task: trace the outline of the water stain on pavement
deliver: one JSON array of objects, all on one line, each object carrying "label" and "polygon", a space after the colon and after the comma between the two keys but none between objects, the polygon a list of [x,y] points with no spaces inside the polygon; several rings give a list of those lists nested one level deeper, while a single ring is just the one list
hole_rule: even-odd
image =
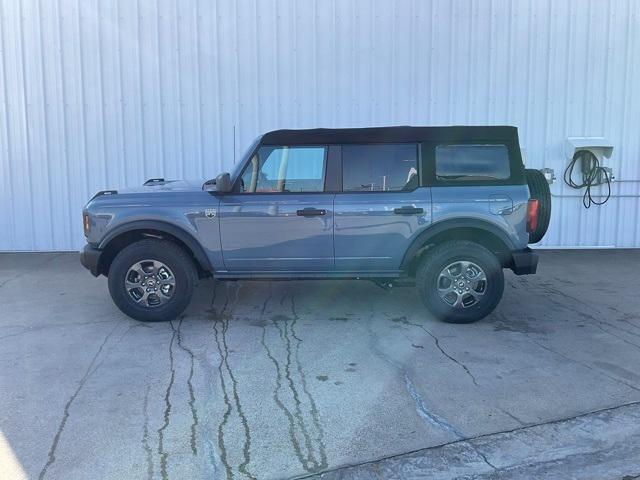
[{"label": "water stain on pavement", "polygon": [[[215,286],[209,312],[213,318],[213,326],[215,343],[220,359],[218,365],[218,372],[225,408],[222,420],[218,426],[218,444],[220,460],[224,467],[228,478],[234,478],[232,466],[229,462],[227,446],[225,439],[225,430],[234,409],[242,426],[243,433],[242,450],[243,461],[237,467],[238,471],[250,479],[256,478],[247,468],[251,460],[251,433],[238,391],[238,382],[229,361],[229,351],[227,337],[230,321],[233,317],[233,313],[227,313],[230,298],[229,291],[229,286],[227,282],[225,300],[222,308],[219,313],[215,308],[216,293],[218,284]],[[237,303],[241,286],[238,282],[235,291],[234,307]]]},{"label": "water stain on pavement", "polygon": [[152,480],[154,476],[154,468],[153,455],[149,440],[149,423],[148,404],[148,400],[150,389],[150,385],[148,385],[145,394],[143,406],[144,424],[143,431],[143,435],[142,442],[145,453],[147,465],[147,476],[148,480]]},{"label": "water stain on pavement", "polygon": [[[192,418],[192,423],[190,429],[190,445],[193,455],[198,455],[196,432],[199,421],[197,409],[195,403],[195,394],[193,385],[194,367],[194,363],[195,357],[193,351],[183,343],[182,332],[181,330],[184,317],[184,314],[180,319],[177,329],[174,329],[177,335],[177,343],[179,348],[188,354],[190,363],[189,374],[188,373],[187,383],[189,395],[189,400],[188,402]],[[173,322],[170,322],[172,328],[174,328]]]},{"label": "water stain on pavement", "polygon": [[549,330],[540,326],[537,326],[526,320],[511,317],[507,319],[503,315],[496,311],[493,316],[496,320],[491,323],[495,332],[505,331],[506,332],[540,334],[548,334]]},{"label": "water stain on pavement", "polygon": [[[300,346],[302,342],[296,331],[296,324],[299,319],[295,306],[295,299],[292,293],[290,297],[291,309],[291,316],[276,314],[270,317],[277,342],[267,341],[267,326],[263,327],[261,339],[261,343],[269,359],[274,366],[276,375],[273,400],[285,416],[288,424],[289,439],[296,457],[306,472],[315,473],[327,468],[327,457],[324,442],[324,435],[315,401],[308,388],[306,377],[300,358]],[[263,304],[261,316],[264,317],[272,295],[272,287],[269,283],[269,293]],[[286,295],[283,295],[279,302],[280,307],[284,307]],[[319,380],[323,381],[318,375]]]},{"label": "water stain on pavement", "polygon": [[172,407],[170,399],[176,373],[174,365],[173,346],[176,336],[176,331],[172,326],[172,336],[169,345],[170,369],[170,378],[165,393],[164,398],[165,406],[163,414],[163,425],[157,430],[158,436],[158,445],[157,450],[160,457],[160,472],[163,480],[168,480],[168,453],[165,449],[164,438],[164,432],[169,425]]}]

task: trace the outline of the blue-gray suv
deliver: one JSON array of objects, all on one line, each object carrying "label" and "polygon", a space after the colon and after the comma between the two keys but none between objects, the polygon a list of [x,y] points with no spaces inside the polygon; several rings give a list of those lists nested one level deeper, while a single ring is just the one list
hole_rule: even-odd
[{"label": "blue-gray suv", "polygon": [[551,203],[548,185],[540,171],[524,169],[516,128],[507,126],[471,127],[403,127],[271,131],[256,139],[233,171],[204,182],[150,179],[142,187],[98,192],[82,211],[87,244],[81,254],[81,263],[95,275],[106,275],[114,303],[126,314],[138,320],[153,321],[175,319],[188,305],[197,279],[211,276],[219,280],[258,279],[370,279],[384,285],[413,283],[430,312],[446,322],[463,323],[479,320],[494,310],[503,293],[503,267],[520,274],[535,274],[538,258],[527,246],[540,240],[548,227]]}]

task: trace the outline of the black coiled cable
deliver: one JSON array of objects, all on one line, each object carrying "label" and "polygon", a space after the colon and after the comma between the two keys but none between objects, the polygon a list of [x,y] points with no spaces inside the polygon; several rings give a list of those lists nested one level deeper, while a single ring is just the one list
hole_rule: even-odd
[{"label": "black coiled cable", "polygon": [[[574,155],[564,173],[564,182],[571,187],[575,189],[580,189],[585,188],[583,199],[583,204],[585,208],[589,208],[592,204],[601,205],[607,202],[611,195],[610,179],[607,170],[603,167],[601,167],[598,159],[594,153],[588,150],[578,150]],[[608,192],[603,201],[595,201],[591,194],[591,188],[600,184],[599,179],[604,177]],[[586,171],[582,168],[582,183],[576,183],[573,179],[573,171],[579,160],[581,165],[587,164],[591,167]]]}]

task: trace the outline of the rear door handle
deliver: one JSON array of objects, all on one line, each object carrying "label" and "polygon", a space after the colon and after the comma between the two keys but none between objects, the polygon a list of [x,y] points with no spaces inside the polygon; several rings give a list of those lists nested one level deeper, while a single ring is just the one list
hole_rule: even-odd
[{"label": "rear door handle", "polygon": [[395,208],[394,211],[395,214],[403,215],[407,215],[422,214],[424,211],[424,209],[419,207],[407,206],[402,206],[404,207]]},{"label": "rear door handle", "polygon": [[305,209],[297,210],[297,212],[296,212],[298,216],[303,216],[307,217],[314,216],[319,216],[327,214],[325,209],[307,208],[303,208]]}]

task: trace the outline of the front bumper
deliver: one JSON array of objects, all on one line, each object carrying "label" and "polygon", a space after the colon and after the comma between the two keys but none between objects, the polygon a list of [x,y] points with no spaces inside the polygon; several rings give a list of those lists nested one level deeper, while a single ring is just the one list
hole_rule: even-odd
[{"label": "front bumper", "polygon": [[524,250],[515,252],[512,253],[512,261],[511,268],[516,275],[520,275],[535,274],[537,270],[538,260],[538,255],[529,248],[525,248]]},{"label": "front bumper", "polygon": [[80,260],[81,264],[91,272],[96,277],[100,274],[99,269],[100,258],[102,251],[88,244],[87,244],[80,253]]}]

